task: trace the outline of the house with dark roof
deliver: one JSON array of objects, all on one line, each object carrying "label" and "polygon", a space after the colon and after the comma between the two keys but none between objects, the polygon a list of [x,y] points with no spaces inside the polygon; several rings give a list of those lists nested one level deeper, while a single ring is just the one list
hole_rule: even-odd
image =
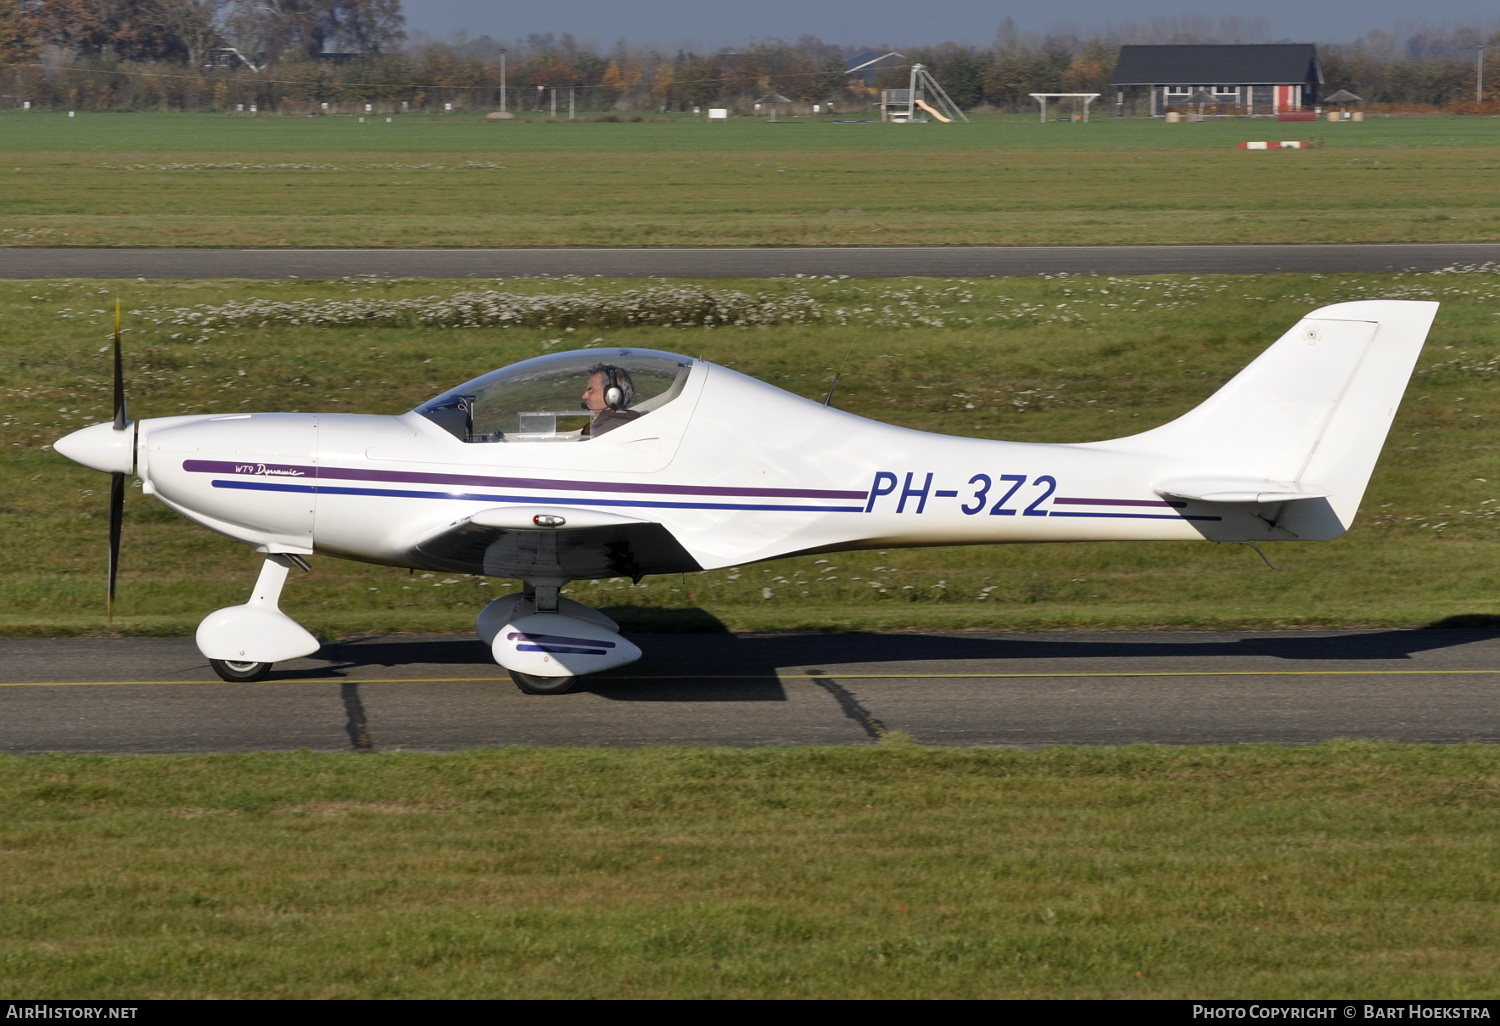
[{"label": "house with dark roof", "polygon": [[1128,91],[1133,101],[1147,97],[1151,116],[1163,115],[1170,109],[1188,109],[1203,102],[1203,97],[1193,98],[1201,89],[1219,109],[1248,114],[1277,114],[1312,107],[1323,79],[1314,44],[1275,44],[1122,45],[1112,83],[1117,89],[1117,113],[1123,114]]}]

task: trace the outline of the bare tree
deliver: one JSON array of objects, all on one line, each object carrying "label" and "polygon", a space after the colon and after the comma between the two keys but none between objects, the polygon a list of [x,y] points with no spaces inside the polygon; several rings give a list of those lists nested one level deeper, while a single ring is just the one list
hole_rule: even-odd
[{"label": "bare tree", "polygon": [[177,39],[185,52],[189,66],[197,68],[203,66],[208,51],[224,44],[224,38],[220,27],[231,0],[145,0],[145,8],[148,16],[168,34]]},{"label": "bare tree", "polygon": [[325,52],[377,53],[390,48],[405,37],[401,0],[229,0],[234,9],[227,26],[239,45],[266,54],[271,60],[297,51],[314,58]]}]

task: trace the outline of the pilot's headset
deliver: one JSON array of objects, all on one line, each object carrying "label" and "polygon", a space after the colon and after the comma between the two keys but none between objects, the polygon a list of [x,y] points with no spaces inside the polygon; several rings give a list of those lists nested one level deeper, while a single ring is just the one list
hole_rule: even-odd
[{"label": "pilot's headset", "polygon": [[628,372],[614,365],[602,365],[598,371],[604,375],[604,387],[603,399],[610,410],[622,410],[628,408],[634,398],[633,382]]}]

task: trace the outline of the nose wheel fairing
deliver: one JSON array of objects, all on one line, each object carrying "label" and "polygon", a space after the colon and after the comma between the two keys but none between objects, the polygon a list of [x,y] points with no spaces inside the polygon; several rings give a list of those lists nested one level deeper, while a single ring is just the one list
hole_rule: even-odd
[{"label": "nose wheel fairing", "polygon": [[[279,609],[279,598],[293,559],[284,554],[270,554],[265,559],[251,598],[244,604],[218,610],[208,615],[198,627],[195,640],[201,653],[212,661],[221,661],[227,664],[269,664],[312,655],[321,647],[317,639]],[[252,679],[244,676],[229,679]]]}]

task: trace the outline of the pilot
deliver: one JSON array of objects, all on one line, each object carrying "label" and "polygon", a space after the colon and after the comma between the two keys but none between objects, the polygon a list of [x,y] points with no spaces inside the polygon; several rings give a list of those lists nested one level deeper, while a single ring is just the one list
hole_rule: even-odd
[{"label": "pilot", "polygon": [[640,417],[641,413],[628,408],[634,400],[635,391],[630,374],[624,369],[613,365],[597,364],[589,369],[588,383],[583,393],[581,406],[592,415],[591,423],[584,430],[585,436],[597,436]]}]

